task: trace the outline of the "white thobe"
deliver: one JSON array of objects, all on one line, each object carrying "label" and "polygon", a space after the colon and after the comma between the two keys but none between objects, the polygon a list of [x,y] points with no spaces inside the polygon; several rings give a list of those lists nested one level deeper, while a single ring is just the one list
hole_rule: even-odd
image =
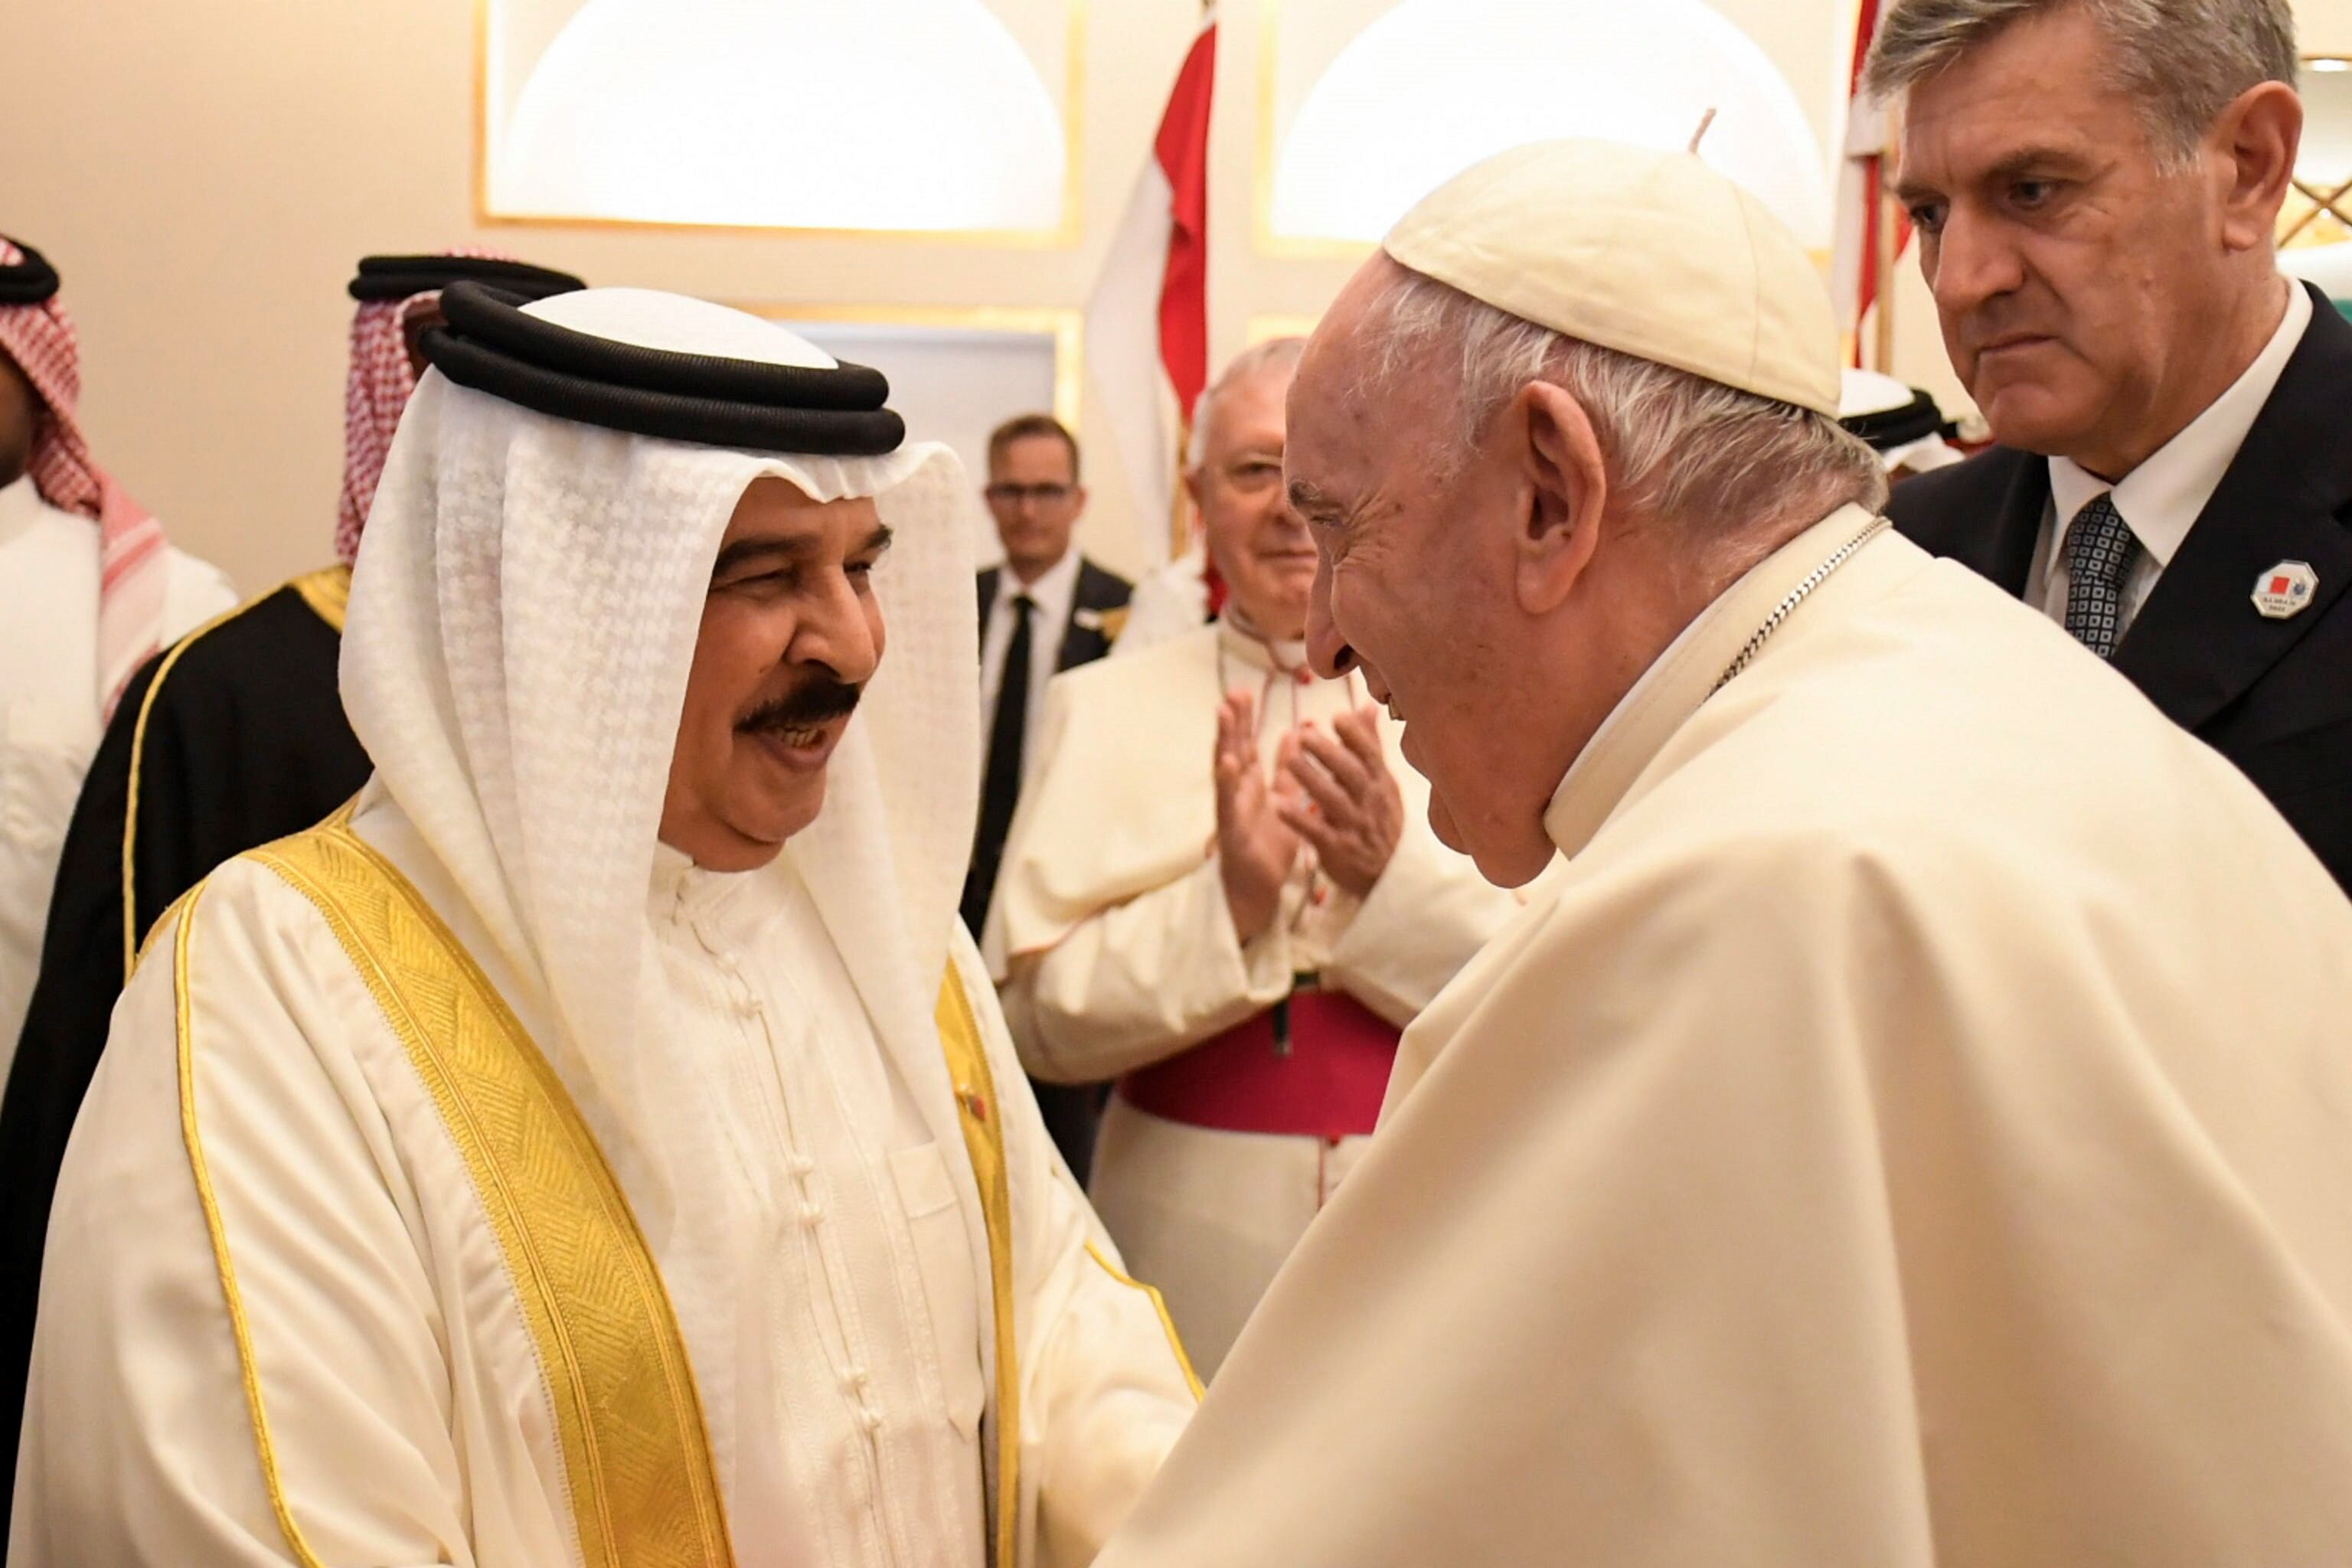
[{"label": "white thobe", "polygon": [[[103,729],[96,670],[100,562],[100,533],[94,521],[51,507],[26,477],[0,489],[0,1082],[5,1082],[36,977],[47,914],[67,826]],[[236,605],[236,594],[226,577],[214,567],[175,549],[168,552],[163,636],[167,642]]]},{"label": "white thobe", "polygon": [[[1397,726],[1381,716],[1382,742],[1403,802],[1403,832],[1388,868],[1362,900],[1334,885],[1302,851],[1269,928],[1244,943],[1233,922],[1216,853],[1213,765],[1218,702],[1231,689],[1256,697],[1260,763],[1271,779],[1284,734],[1313,721],[1328,735],[1336,717],[1369,700],[1359,682],[1313,679],[1296,644],[1273,647],[1223,621],[1056,679],[1049,692],[1039,774],[1013,827],[989,937],[1009,1019],[1029,1071],[1048,1081],[1097,1082],[1160,1061],[1255,1016],[1289,995],[1299,973],[1353,997],[1393,1026],[1406,1025],[1517,907],[1515,898],[1483,882],[1469,861],[1439,845],[1426,824],[1427,785],[1397,754]],[[1114,1095],[1098,1138],[1090,1188],[1096,1206],[1137,1272],[1162,1289],[1202,1375],[1212,1373],[1280,1264],[1358,1156],[1362,1141],[1198,1128],[1154,1116]]]},{"label": "white thobe", "polygon": [[[186,990],[175,991],[172,920],[131,983],[65,1164],[50,1228],[11,1546],[11,1568],[67,1563],[280,1564],[290,1555],[259,1470],[229,1315],[184,1146],[173,1047],[184,1024],[203,1148],[236,1279],[287,1507],[321,1562],[544,1566],[579,1561],[562,1447],[531,1339],[498,1238],[423,1079],[317,908],[269,870],[241,858],[206,881],[190,929]],[[983,1563],[981,1432],[988,1255],[960,1199],[964,1152],[929,1130],[955,1122],[945,1068],[887,1058],[813,901],[787,878],[715,877],[663,856],[646,909],[669,1014],[642,1034],[658,1111],[604,1106],[526,999],[516,1009],[594,1127],[666,1283],[691,1361],[739,1562],[827,1568]],[[1024,1484],[1040,1563],[1083,1563],[1180,1431],[1192,1400],[1154,1303],[1110,1268],[1118,1259],[1051,1152],[968,944],[962,955],[1006,1118],[1023,1373]],[[353,825],[404,870],[508,998],[524,997],[403,814],[371,784]]]},{"label": "white thobe", "polygon": [[2102,1563],[2165,1568],[2345,1562],[2352,1516],[2352,904],[2244,777],[2042,617],[1967,571],[1882,533],[1794,606],[1744,671],[1716,684],[1788,595],[1868,521],[1847,508],[1776,552],[1707,609],[1574,763],[1544,820],[1568,860],[1549,887],[1408,1029],[1373,1147],[1267,1295],[1186,1438],[1102,1560],[1102,1568],[1503,1568],[1539,1563],[1805,1568],[1975,1568]]}]

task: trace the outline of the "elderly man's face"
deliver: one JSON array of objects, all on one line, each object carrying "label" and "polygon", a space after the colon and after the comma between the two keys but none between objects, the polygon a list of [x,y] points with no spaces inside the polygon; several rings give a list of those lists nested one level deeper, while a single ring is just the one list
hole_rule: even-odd
[{"label": "elderly man's face", "polygon": [[2242,174],[2228,149],[2209,144],[2184,172],[2163,170],[2138,104],[2107,82],[2109,44],[2087,7],[2065,6],[2014,23],[1910,91],[1904,117],[1898,188],[1917,226],[1920,257],[1952,362],[2000,441],[2035,452],[2072,457],[2095,471],[2118,478],[2179,428],[2214,391],[2201,363],[2231,320],[2244,248]]},{"label": "elderly man's face", "polygon": [[1242,614],[1261,634],[1282,640],[1302,637],[1316,565],[1315,546],[1287,500],[1283,481],[1286,430],[1285,399],[1291,387],[1292,366],[1273,365],[1220,393],[1210,405],[1201,464],[1186,479],[1202,514],[1208,550]]},{"label": "elderly man's face", "polygon": [[0,353],[0,487],[13,483],[26,473],[37,434],[44,406],[24,374],[5,353]]},{"label": "elderly man's face", "polygon": [[663,809],[661,838],[707,868],[731,872],[757,868],[816,817],[824,803],[826,768],[862,690],[879,665],[886,634],[871,576],[890,539],[870,499],[819,504],[781,479],[763,479],[745,490],[721,542],[704,608]]},{"label": "elderly man's face", "polygon": [[1533,626],[1516,601],[1513,536],[1528,496],[1511,466],[1481,450],[1443,479],[1433,459],[1460,418],[1444,373],[1400,374],[1382,398],[1359,397],[1366,355],[1356,327],[1394,265],[1377,258],[1348,286],[1309,343],[1290,394],[1286,476],[1292,502],[1307,525],[1318,556],[1307,621],[1309,659],[1326,677],[1360,668],[1371,695],[1403,719],[1402,755],[1431,782],[1430,825],[1442,842],[1475,858],[1484,875],[1504,886],[1526,882],[1551,858],[1540,816],[1564,767],[1536,717],[1513,704],[1537,660]]}]

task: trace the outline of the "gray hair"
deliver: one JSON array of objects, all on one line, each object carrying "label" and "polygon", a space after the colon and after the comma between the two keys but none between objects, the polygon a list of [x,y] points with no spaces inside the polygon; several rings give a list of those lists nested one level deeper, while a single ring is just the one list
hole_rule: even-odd
[{"label": "gray hair", "polygon": [[1707,531],[1725,543],[1749,539],[1762,525],[1810,522],[1848,501],[1875,510],[1886,499],[1887,482],[1876,455],[1830,416],[1740,391],[1685,372],[1561,334],[1493,307],[1425,276],[1399,268],[1397,278],[1366,311],[1369,369],[1358,395],[1379,399],[1408,376],[1450,363],[1459,379],[1458,422],[1429,457],[1442,480],[1455,473],[1496,416],[1530,382],[1549,382],[1575,397],[1592,422],[1612,486],[1631,513]]},{"label": "gray hair", "polygon": [[1212,410],[1218,400],[1236,387],[1272,369],[1296,369],[1307,340],[1297,335],[1272,338],[1250,346],[1233,358],[1198,400],[1187,442],[1184,467],[1188,473],[1198,470],[1205,460]]},{"label": "gray hair", "polygon": [[1874,98],[1893,99],[1937,73],[2013,23],[2078,5],[2094,19],[2111,45],[2110,82],[2140,101],[2158,157],[2169,168],[2184,164],[2224,108],[2244,92],[2267,80],[2294,85],[2299,66],[2290,0],[1898,0],[1880,21],[1865,71],[1864,90]]}]

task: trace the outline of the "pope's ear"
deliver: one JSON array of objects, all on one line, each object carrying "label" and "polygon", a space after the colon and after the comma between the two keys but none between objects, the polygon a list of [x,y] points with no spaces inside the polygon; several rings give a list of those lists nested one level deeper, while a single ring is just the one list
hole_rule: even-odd
[{"label": "pope's ear", "polygon": [[1521,509],[1513,542],[1517,560],[1516,592],[1522,608],[1533,616],[1548,613],[1565,601],[1592,560],[1607,495],[1607,475],[1597,434],[1586,411],[1574,396],[1555,384],[1531,381],[1512,401],[1505,430],[1521,470]]}]

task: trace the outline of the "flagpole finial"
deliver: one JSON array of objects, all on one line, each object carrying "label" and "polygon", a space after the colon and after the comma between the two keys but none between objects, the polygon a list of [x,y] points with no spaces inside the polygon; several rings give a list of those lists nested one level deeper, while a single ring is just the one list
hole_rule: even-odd
[{"label": "flagpole finial", "polygon": [[1717,116],[1717,110],[1716,106],[1710,105],[1706,110],[1685,150],[1692,155],[1696,155],[1701,142]]}]

